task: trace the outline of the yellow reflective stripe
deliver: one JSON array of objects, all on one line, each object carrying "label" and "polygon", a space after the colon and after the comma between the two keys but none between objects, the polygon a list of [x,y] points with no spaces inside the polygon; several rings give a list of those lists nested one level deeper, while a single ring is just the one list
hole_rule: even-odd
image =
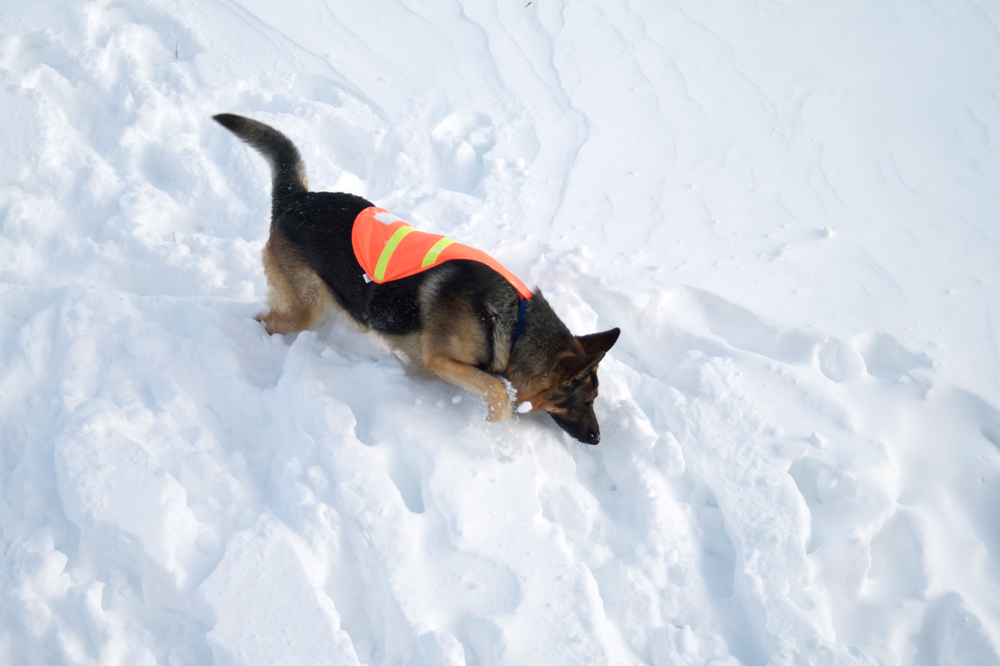
[{"label": "yellow reflective stripe", "polygon": [[386,243],[378,259],[373,277],[375,281],[381,283],[384,278],[385,271],[393,253],[403,238],[409,233],[415,230],[414,227],[404,226],[397,229]]},{"label": "yellow reflective stripe", "polygon": [[434,264],[441,252],[450,245],[456,242],[452,239],[445,237],[443,237],[436,242],[427,252],[421,264],[421,268],[425,268]]}]

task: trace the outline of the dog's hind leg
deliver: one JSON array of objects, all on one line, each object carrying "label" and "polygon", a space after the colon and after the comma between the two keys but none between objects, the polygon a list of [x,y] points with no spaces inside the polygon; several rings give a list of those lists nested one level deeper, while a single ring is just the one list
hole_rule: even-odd
[{"label": "dog's hind leg", "polygon": [[305,261],[294,247],[279,233],[272,232],[263,252],[263,265],[269,288],[268,300],[270,311],[258,317],[270,334],[295,332],[317,328],[325,322],[335,303],[327,286],[320,277]]}]

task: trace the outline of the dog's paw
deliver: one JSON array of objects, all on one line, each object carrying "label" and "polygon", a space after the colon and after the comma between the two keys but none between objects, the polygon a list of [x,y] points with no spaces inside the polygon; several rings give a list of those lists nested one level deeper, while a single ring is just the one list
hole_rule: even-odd
[{"label": "dog's paw", "polygon": [[504,400],[489,405],[489,411],[488,420],[491,422],[497,422],[509,419],[513,413],[513,409],[509,400]]},{"label": "dog's paw", "polygon": [[267,313],[262,313],[254,317],[254,319],[262,324],[266,331],[268,335],[273,335],[274,333],[266,318],[269,312],[265,312]]}]

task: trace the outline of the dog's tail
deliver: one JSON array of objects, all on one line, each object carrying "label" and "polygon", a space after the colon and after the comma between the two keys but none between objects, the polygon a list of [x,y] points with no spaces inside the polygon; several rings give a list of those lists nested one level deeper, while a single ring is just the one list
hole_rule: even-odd
[{"label": "dog's tail", "polygon": [[239,115],[225,113],[213,116],[214,119],[256,150],[268,161],[272,175],[272,221],[278,217],[296,195],[308,191],[308,182],[305,166],[296,147],[285,135],[265,124]]}]

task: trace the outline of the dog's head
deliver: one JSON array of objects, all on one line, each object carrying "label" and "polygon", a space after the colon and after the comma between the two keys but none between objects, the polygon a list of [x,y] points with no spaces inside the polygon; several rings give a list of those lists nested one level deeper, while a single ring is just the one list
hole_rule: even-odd
[{"label": "dog's head", "polygon": [[586,444],[597,445],[600,440],[600,428],[592,405],[598,393],[597,365],[619,337],[620,329],[615,328],[604,332],[572,338],[568,347],[554,356],[544,382],[537,384],[525,395],[518,395],[518,399],[531,402],[533,410],[547,411],[561,428],[578,440]]}]

